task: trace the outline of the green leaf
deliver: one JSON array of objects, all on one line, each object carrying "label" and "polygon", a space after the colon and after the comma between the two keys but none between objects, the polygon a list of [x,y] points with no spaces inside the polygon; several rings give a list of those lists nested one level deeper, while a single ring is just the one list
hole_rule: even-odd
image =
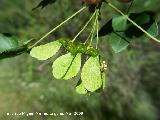
[{"label": "green leaf", "polygon": [[[137,13],[131,13],[130,15],[130,19],[132,19],[134,21],[141,27],[145,30],[147,31],[151,26],[154,22],[155,20],[155,13],[153,12],[147,11],[143,11],[145,12]],[[143,36],[144,34],[145,33],[131,23],[130,22],[128,26],[129,26],[125,32],[125,34],[128,38],[132,38],[134,37],[139,38]]]},{"label": "green leaf", "polygon": [[81,79],[84,86],[87,90],[93,92],[100,88],[101,88],[102,84],[101,73],[99,61],[99,57],[90,57],[86,62],[83,67],[82,70],[81,75]]},{"label": "green leaf", "polygon": [[147,31],[149,33],[153,36],[155,37],[158,36],[158,32],[159,32],[158,30],[158,26],[156,22],[155,21]]},{"label": "green leaf", "polygon": [[28,48],[26,45],[22,45],[24,46],[21,46],[8,50],[1,53],[0,54],[0,59],[8,58],[17,56],[23,53],[27,52]]},{"label": "green leaf", "polygon": [[18,47],[18,40],[17,39],[13,37],[9,37],[5,36],[2,34],[0,34],[0,53],[1,53],[8,50]]},{"label": "green leaf", "polygon": [[122,31],[126,30],[127,26],[127,21],[126,17],[122,16],[117,16],[119,17],[114,17],[112,21],[112,24],[114,31]]},{"label": "green leaf", "polygon": [[83,85],[81,80],[79,80],[76,86],[76,92],[80,94],[87,94],[88,91],[85,89],[84,85]]},{"label": "green leaf", "polygon": [[53,64],[52,69],[53,67],[53,72],[52,72],[54,77],[58,79],[62,79],[67,80],[72,78],[76,76],[80,69],[81,63],[81,55],[80,53],[76,55],[73,55],[70,53],[63,55],[56,59]]},{"label": "green leaf", "polygon": [[0,59],[9,58],[14,57],[20,55],[24,53],[29,53],[30,49],[29,47],[33,45],[35,42],[35,40],[33,39],[29,40],[27,42],[23,43],[23,45],[15,47],[16,48],[12,48],[8,50],[1,52],[0,53]]},{"label": "green leaf", "polygon": [[46,60],[51,57],[57,53],[61,46],[61,45],[58,40],[57,41],[51,42],[44,45],[42,45],[32,48],[31,52],[30,53],[31,56],[38,59],[39,60]]},{"label": "green leaf", "polygon": [[137,16],[137,17],[134,21],[139,25],[145,24],[149,22],[150,20],[150,16],[146,13],[142,13],[141,15]]},{"label": "green leaf", "polygon": [[117,33],[111,33],[111,37],[110,35],[111,39],[110,40],[112,48],[116,54],[117,53],[120,52],[127,48],[128,44],[129,46],[129,41],[127,41],[124,37],[123,39],[122,34],[117,34],[119,33],[115,34]]}]

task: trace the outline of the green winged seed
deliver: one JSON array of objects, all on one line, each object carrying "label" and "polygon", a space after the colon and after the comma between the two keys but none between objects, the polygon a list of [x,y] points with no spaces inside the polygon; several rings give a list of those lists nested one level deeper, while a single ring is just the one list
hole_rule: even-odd
[{"label": "green winged seed", "polygon": [[84,86],[87,90],[93,92],[97,90],[102,87],[101,71],[100,70],[99,57],[90,57],[86,62],[83,67],[82,70],[81,75],[81,79]]},{"label": "green winged seed", "polygon": [[39,60],[46,60],[51,57],[57,53],[61,46],[61,42],[60,44],[58,40],[53,42],[52,42],[42,45],[32,48],[31,52],[30,53],[31,56],[38,59]]},{"label": "green winged seed", "polygon": [[76,76],[80,69],[81,63],[81,54],[73,55],[70,53],[63,55],[56,59],[53,64],[52,66],[53,70],[52,72],[54,77],[58,79],[62,79],[67,80],[72,78]]},{"label": "green winged seed", "polygon": [[79,80],[76,86],[76,92],[80,94],[87,94],[88,91],[85,89],[84,85],[83,85],[81,80]]}]

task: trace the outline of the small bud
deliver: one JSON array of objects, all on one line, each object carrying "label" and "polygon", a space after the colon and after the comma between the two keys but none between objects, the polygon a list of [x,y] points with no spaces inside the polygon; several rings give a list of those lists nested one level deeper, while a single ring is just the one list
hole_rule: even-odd
[{"label": "small bud", "polygon": [[102,72],[105,70],[107,70],[107,65],[105,61],[102,61],[102,63],[100,67]]}]

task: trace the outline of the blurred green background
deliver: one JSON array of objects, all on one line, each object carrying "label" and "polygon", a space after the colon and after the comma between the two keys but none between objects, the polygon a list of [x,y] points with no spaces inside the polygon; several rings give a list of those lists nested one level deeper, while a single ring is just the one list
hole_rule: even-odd
[{"label": "blurred green background", "polygon": [[[155,43],[149,40],[145,41],[142,39],[135,39],[128,48],[128,49],[123,52],[116,54],[114,54],[108,42],[109,38],[104,36],[100,41],[99,47],[104,58],[107,62],[108,66],[107,75],[107,86],[103,93],[96,94],[80,95],[75,92],[76,79],[65,81],[57,80],[52,77],[51,68],[52,62],[56,57],[46,61],[38,61],[27,54],[21,55],[14,58],[0,60],[0,120],[47,120],[73,120],[77,119],[86,120],[160,120],[160,79],[159,75],[160,71],[160,47]],[[19,42],[22,43],[32,38],[40,38],[48,31],[82,7],[81,0],[59,0],[53,5],[51,5],[43,9],[32,10],[41,0],[0,0],[0,32],[13,34],[19,37]],[[46,42],[53,40],[60,37],[66,37],[73,38],[83,25],[88,18],[90,14],[87,10],[78,16],[48,37],[45,41]],[[76,112],[74,111],[84,112],[84,116],[60,116],[56,117],[52,116],[38,116],[26,117],[6,116],[7,112],[13,113],[18,112],[53,112],[57,113],[64,112]],[[160,0],[136,0],[132,8],[131,7],[131,12],[135,12],[147,10],[153,10],[158,14],[160,11]],[[101,25],[116,13],[105,5],[104,5],[102,6],[101,21]],[[109,0],[124,11],[127,9],[127,5],[121,4],[114,0]],[[88,34],[87,30],[78,40],[82,40],[86,38]]]}]

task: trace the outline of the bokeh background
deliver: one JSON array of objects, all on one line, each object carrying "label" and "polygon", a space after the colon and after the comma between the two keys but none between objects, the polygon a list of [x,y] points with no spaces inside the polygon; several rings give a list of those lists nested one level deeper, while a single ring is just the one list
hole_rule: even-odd
[{"label": "bokeh background", "polygon": [[[67,81],[63,81],[54,79],[51,72],[51,66],[53,61],[61,52],[55,57],[46,61],[38,61],[30,56],[29,54],[25,54],[9,59],[0,60],[0,120],[73,120],[77,119],[86,120],[160,120],[160,76],[159,78],[160,70],[160,46],[150,40],[137,39],[133,40],[127,50],[117,54],[114,54],[109,44],[109,37],[102,37],[99,46],[102,55],[107,62],[108,66],[108,70],[106,72],[107,82],[105,90],[101,93],[96,93],[85,95],[80,95],[75,92],[75,86],[78,78]],[[54,5],[50,5],[43,9],[32,10],[41,0],[0,0],[0,32],[13,34],[19,38],[19,42],[22,43],[32,38],[40,38],[47,32],[82,7],[81,0],[58,0]],[[48,37],[45,42],[51,41],[57,38],[64,37],[73,38],[83,25],[88,18],[90,14],[87,10],[82,13]],[[7,112],[13,113],[17,112],[53,112],[57,113],[64,112],[74,112],[77,111],[84,111],[84,116],[56,116],[58,117],[50,116],[34,116],[30,117],[20,116],[19,117],[13,116],[6,116]],[[130,12],[138,12],[146,10],[150,10],[154,11],[158,14],[160,11],[160,0],[136,0]],[[101,26],[114,15],[117,14],[105,5],[102,6],[101,21]],[[122,4],[114,0],[109,0],[114,4],[124,11],[127,9],[127,5]],[[83,41],[87,37],[89,29],[81,35],[77,41]]]}]

